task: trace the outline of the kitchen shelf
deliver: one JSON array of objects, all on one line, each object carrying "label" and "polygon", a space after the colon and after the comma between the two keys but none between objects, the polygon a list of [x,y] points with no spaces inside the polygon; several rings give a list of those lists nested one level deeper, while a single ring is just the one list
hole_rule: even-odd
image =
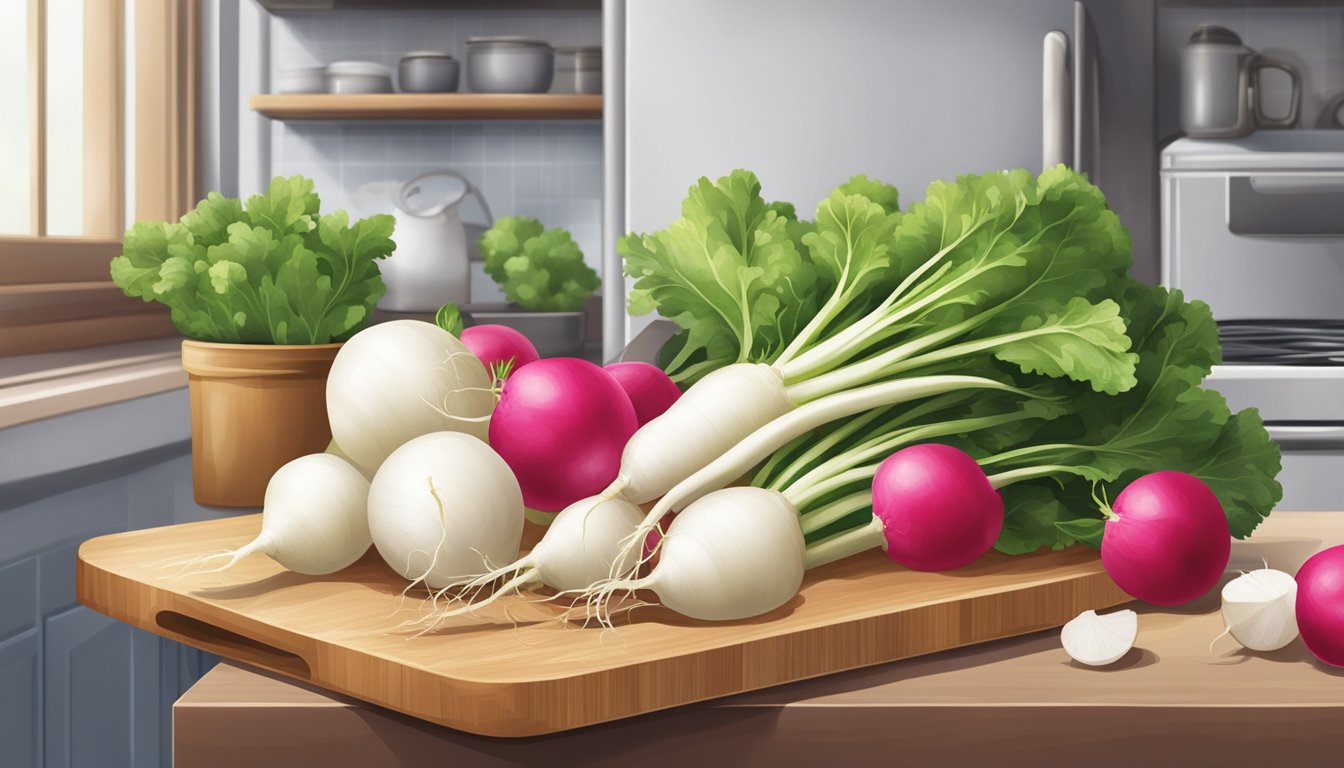
[{"label": "kitchen shelf", "polygon": [[554,10],[600,10],[602,0],[257,0],[262,7],[273,13],[315,12],[353,10],[531,10],[537,9]]},{"label": "kitchen shelf", "polygon": [[423,94],[262,94],[251,96],[250,109],[273,119],[286,120],[518,120],[559,119],[600,120],[602,115],[602,95],[546,94],[485,94],[463,93]]}]

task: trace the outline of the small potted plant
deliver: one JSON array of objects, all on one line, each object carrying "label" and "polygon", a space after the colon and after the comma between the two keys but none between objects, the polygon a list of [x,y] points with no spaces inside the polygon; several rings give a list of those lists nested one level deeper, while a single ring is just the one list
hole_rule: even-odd
[{"label": "small potted plant", "polygon": [[262,503],[265,487],[274,471],[297,456],[324,451],[330,440],[324,382],[340,344],[368,323],[375,304],[385,291],[376,260],[392,254],[394,218],[383,214],[351,223],[344,211],[321,215],[312,180],[296,176],[273,179],[267,192],[243,201],[212,193],[177,222],[137,222],[125,235],[122,254],[111,261],[111,278],[127,295],[168,305],[174,324],[183,335],[183,367],[188,372],[195,498],[200,504],[253,507]]},{"label": "small potted plant", "polygon": [[499,285],[509,305],[496,307],[474,305],[468,309],[471,322],[505,325],[522,333],[535,345],[541,356],[554,356],[574,353],[583,345],[585,336],[584,302],[600,284],[599,275],[584,262],[583,252],[564,228],[547,229],[535,217],[507,216],[498,219],[478,240],[478,248],[483,259],[485,272]]}]

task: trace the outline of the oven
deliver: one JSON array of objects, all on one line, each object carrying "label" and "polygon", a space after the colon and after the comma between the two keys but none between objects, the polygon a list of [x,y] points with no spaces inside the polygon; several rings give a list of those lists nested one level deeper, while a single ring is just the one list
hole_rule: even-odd
[{"label": "oven", "polygon": [[1338,508],[1339,489],[1344,486],[1344,131],[1270,131],[1231,141],[1176,140],[1162,152],[1162,282],[1210,305],[1218,324],[1225,357],[1207,382],[1225,396],[1233,410],[1256,406],[1282,451],[1284,497],[1278,509],[1321,510]]}]

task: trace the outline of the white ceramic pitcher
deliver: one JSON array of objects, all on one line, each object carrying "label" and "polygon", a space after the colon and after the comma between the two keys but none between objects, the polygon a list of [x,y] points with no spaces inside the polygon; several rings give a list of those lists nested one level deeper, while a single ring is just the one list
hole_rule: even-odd
[{"label": "white ceramic pitcher", "polygon": [[[394,236],[397,247],[392,256],[381,262],[380,267],[387,292],[378,305],[380,309],[395,312],[433,312],[448,301],[465,305],[469,299],[469,251],[465,230],[457,207],[468,194],[477,198],[489,226],[493,224],[493,217],[483,195],[464,175],[450,170],[437,170],[420,175],[405,182],[392,197],[397,221]],[[428,204],[423,199],[411,200],[422,196],[422,182],[438,178],[450,178],[461,182],[462,188]]]}]

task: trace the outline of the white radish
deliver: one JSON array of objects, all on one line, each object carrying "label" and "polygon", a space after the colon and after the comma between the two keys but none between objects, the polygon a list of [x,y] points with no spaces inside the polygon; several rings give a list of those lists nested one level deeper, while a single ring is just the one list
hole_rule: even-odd
[{"label": "white radish", "polygon": [[1132,610],[1126,609],[1099,616],[1094,610],[1085,611],[1074,619],[1065,624],[1061,632],[1061,641],[1064,649],[1073,660],[1088,666],[1105,666],[1120,660],[1132,649],[1137,635],[1137,614]]},{"label": "white radish", "polygon": [[1222,591],[1222,614],[1228,631],[1242,646],[1255,651],[1272,651],[1284,647],[1298,637],[1299,632],[1295,614],[1297,584],[1292,575],[1267,567],[1244,574],[1226,584]]},{"label": "white radish", "polygon": [[495,397],[491,389],[492,382],[483,364],[456,337],[432,324],[413,320],[399,320],[370,326],[347,341],[336,356],[328,376],[326,392],[328,416],[335,444],[367,476],[372,477],[385,458],[400,446],[417,436],[440,431],[458,431],[485,440]]},{"label": "white radish", "polygon": [[335,456],[349,463],[364,474],[366,478],[371,480],[372,472],[366,472],[355,465],[348,455],[337,445],[334,439],[331,439],[324,453]]},{"label": "white radish", "polygon": [[643,504],[658,498],[688,476],[762,426],[793,409],[794,405],[787,396],[783,380],[777,370],[769,365],[742,363],[716,369],[692,386],[661,415],[651,420],[634,433],[622,452],[620,473],[603,497],[619,496],[635,504]]},{"label": "white radish", "polygon": [[404,577],[436,589],[464,583],[496,564],[517,559],[524,522],[524,510],[520,486],[505,462],[480,439],[458,432],[437,432],[415,438],[394,451],[379,467],[368,492],[368,524],[374,545],[387,564]]},{"label": "white radish", "polygon": [[[613,567],[612,559],[620,550],[620,543],[633,532],[644,514],[641,510],[623,499],[598,500],[589,498],[578,501],[557,513],[542,538],[532,550],[511,564],[492,570],[463,585],[460,597],[466,604],[443,611],[431,617],[430,630],[447,618],[477,610],[505,596],[524,589],[547,586],[561,593],[582,590],[607,577]],[[478,599],[481,590],[497,582],[501,582],[488,597]]]},{"label": "white radish", "polygon": [[605,604],[618,594],[643,589],[654,591],[664,606],[690,618],[715,621],[737,620],[765,614],[785,604],[797,594],[804,574],[804,542],[796,508],[777,491],[750,487],[731,487],[706,495],[687,507],[673,520],[659,546],[659,562],[646,577],[607,581],[589,606],[604,624],[610,612]]},{"label": "white radish", "polygon": [[[647,535],[655,528],[663,516],[695,501],[706,494],[722,488],[746,473],[772,453],[796,437],[829,422],[867,410],[958,390],[991,389],[1022,392],[1012,386],[981,377],[950,375],[931,375],[880,383],[827,396],[792,409],[749,434],[668,490],[648,513],[634,534],[625,541],[621,557],[615,561],[625,564],[628,553],[638,551]],[[689,391],[662,418],[668,416],[691,396]],[[694,443],[683,437],[680,444]]]},{"label": "white radish", "polygon": [[534,570],[536,580],[558,591],[581,590],[608,576],[621,541],[632,533],[644,514],[641,509],[621,499],[607,500],[593,507],[590,499],[584,499],[562,510],[551,523],[546,533],[534,549],[519,561]]},{"label": "white radish", "polygon": [[231,558],[224,565],[207,572],[217,572],[230,568],[243,558],[254,553],[266,554],[288,570],[307,575],[325,575],[341,570],[358,560],[369,548],[371,540],[366,506],[370,487],[368,480],[350,463],[334,455],[323,453],[303,456],[286,463],[270,479],[265,492],[261,530],[254,540],[236,550],[211,555],[197,560],[200,564],[222,557]]}]

